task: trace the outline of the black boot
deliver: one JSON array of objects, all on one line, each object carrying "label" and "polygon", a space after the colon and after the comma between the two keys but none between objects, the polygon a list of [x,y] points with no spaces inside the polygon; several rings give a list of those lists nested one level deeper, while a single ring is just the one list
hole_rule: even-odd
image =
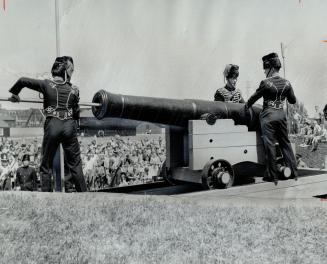
[{"label": "black boot", "polygon": [[263,181],[272,182],[273,181],[272,177],[270,177],[267,170],[264,172],[264,175],[262,179]]},{"label": "black boot", "polygon": [[261,179],[264,181],[268,182],[272,182],[274,180],[270,177],[265,176]]}]

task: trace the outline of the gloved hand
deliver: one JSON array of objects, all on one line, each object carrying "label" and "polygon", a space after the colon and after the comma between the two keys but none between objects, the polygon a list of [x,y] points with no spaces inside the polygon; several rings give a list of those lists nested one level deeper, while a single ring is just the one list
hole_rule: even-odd
[{"label": "gloved hand", "polygon": [[249,114],[250,111],[248,106],[246,103],[244,106],[244,112],[246,115]]},{"label": "gloved hand", "polygon": [[8,98],[8,101],[15,103],[21,102],[20,101],[20,97],[18,95],[12,94],[12,96]]},{"label": "gloved hand", "polygon": [[244,107],[243,111],[244,109],[243,115],[244,113],[244,117],[247,123],[248,122],[251,120],[251,113],[249,108],[247,104],[245,104]]}]

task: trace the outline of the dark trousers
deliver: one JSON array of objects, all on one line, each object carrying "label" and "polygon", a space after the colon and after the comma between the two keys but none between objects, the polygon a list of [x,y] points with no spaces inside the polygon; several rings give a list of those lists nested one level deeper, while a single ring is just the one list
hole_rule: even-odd
[{"label": "dark trousers", "polygon": [[285,164],[292,170],[293,176],[297,177],[297,173],[296,160],[288,137],[287,122],[285,114],[282,109],[278,110],[270,108],[266,108],[261,112],[260,116],[260,120],[262,135],[266,153],[266,162],[267,166],[268,176],[277,181],[279,173],[277,169],[276,156],[276,143],[278,143],[283,155]]},{"label": "dark trousers", "polygon": [[42,150],[43,156],[40,168],[41,180],[41,185],[42,191],[48,192],[51,191],[51,175],[54,157],[58,147],[61,142],[66,159],[67,165],[71,173],[72,180],[75,185],[76,190],[79,192],[83,192],[87,190],[85,181],[82,169],[82,164],[80,154],[80,149],[77,137],[77,126],[76,121],[72,119],[65,120],[61,120],[51,117],[46,119],[44,126],[44,134]]}]

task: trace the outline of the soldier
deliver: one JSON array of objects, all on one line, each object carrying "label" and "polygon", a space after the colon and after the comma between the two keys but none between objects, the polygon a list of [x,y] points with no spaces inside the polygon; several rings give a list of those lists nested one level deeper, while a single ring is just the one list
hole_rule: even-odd
[{"label": "soldier", "polygon": [[10,164],[8,154],[6,153],[2,153],[1,155],[0,174],[0,189],[3,190],[11,190],[12,186],[11,180],[13,177],[13,170],[12,166],[13,164],[14,163]]},{"label": "soldier", "polygon": [[240,90],[236,88],[237,79],[239,75],[239,67],[236,65],[232,64],[228,64],[225,68],[224,73],[223,71],[224,78],[227,82],[225,86],[217,90],[214,96],[214,100],[216,101],[220,101],[238,103],[243,103],[245,102],[243,98],[242,97],[241,92]]},{"label": "soldier", "polygon": [[295,157],[289,140],[288,135],[286,116],[283,108],[286,98],[290,104],[296,104],[296,98],[294,94],[293,89],[289,81],[279,76],[279,71],[281,67],[280,61],[276,53],[270,53],[262,58],[263,62],[263,67],[266,78],[261,82],[259,87],[253,95],[249,99],[245,105],[246,109],[252,106],[259,98],[263,97],[263,109],[260,115],[260,120],[263,142],[265,147],[267,163],[267,171],[264,180],[271,181],[273,180],[276,186],[278,181],[278,173],[276,161],[276,143],[278,143],[283,155],[286,164],[292,171],[293,177],[297,180],[297,170]]},{"label": "soldier", "polygon": [[30,155],[28,154],[24,154],[22,161],[23,162],[23,166],[19,167],[16,173],[16,187],[19,191],[19,189],[23,191],[37,191],[37,177],[35,168],[30,166]]},{"label": "soldier", "polygon": [[44,135],[42,149],[43,156],[40,168],[41,180],[41,185],[42,191],[51,191],[51,170],[53,163],[53,158],[60,143],[62,143],[68,167],[69,167],[76,190],[80,192],[86,191],[86,187],[85,180],[83,175],[79,144],[77,138],[77,121],[79,117],[79,93],[78,88],[69,82],[74,71],[73,58],[65,56],[56,58],[51,71],[53,79],[40,80],[28,78],[20,78],[9,91],[13,95],[8,99],[13,102],[21,101],[18,95],[23,88],[26,87],[43,94],[44,100],[44,111],[46,116],[46,120],[44,126]]}]

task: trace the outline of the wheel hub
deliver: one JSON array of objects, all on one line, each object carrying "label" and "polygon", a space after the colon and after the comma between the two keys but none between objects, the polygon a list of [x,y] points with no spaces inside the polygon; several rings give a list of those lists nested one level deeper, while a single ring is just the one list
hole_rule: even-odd
[{"label": "wheel hub", "polygon": [[214,178],[216,182],[222,183],[222,184],[226,185],[230,182],[231,178],[231,176],[228,171],[220,171],[222,170],[218,168],[214,170],[212,175],[213,175]]},{"label": "wheel hub", "polygon": [[288,178],[291,176],[291,169],[289,167],[285,167],[285,169],[283,171],[285,177]]},{"label": "wheel hub", "polygon": [[220,178],[219,178],[222,183],[227,185],[229,182],[231,178],[230,174],[227,172],[224,172],[220,173]]},{"label": "wheel hub", "polygon": [[277,168],[280,173],[287,179],[291,176],[292,172],[290,168],[285,166],[283,166],[279,164],[277,164]]},{"label": "wheel hub", "polygon": [[227,161],[223,160],[214,160],[212,161],[208,161],[203,170],[201,175],[202,179],[202,185],[207,189],[218,189],[227,188],[232,186],[234,182],[234,173],[232,167]]}]

